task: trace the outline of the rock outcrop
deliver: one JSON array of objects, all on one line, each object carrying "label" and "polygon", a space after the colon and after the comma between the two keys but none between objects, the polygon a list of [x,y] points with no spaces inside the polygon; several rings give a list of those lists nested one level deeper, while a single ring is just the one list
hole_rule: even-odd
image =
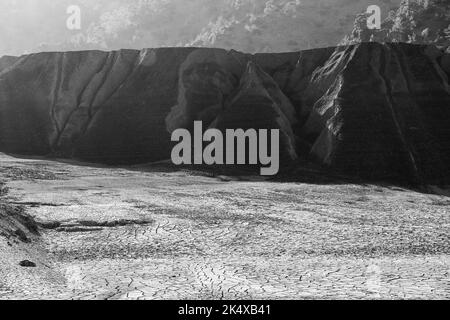
[{"label": "rock outcrop", "polygon": [[218,49],[170,48],[105,52],[95,51],[33,54],[10,60],[0,59],[0,151],[21,154],[54,155],[104,163],[121,164],[148,162],[168,159],[173,145],[170,141],[170,133],[177,128],[191,129],[195,120],[202,120],[205,126],[220,128],[258,128],[281,129],[281,151],[284,163],[293,162],[297,157],[315,161],[339,172],[374,179],[385,179],[418,184],[450,184],[450,99],[448,54],[432,46],[397,44],[363,43],[349,46],[289,53],[252,55]]}]

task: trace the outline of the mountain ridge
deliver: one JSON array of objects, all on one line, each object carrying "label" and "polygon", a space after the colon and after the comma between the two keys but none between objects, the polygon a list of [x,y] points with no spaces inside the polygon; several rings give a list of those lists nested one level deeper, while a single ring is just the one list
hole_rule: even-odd
[{"label": "mountain ridge", "polygon": [[[242,115],[249,108],[260,107],[259,95],[267,98],[267,91],[273,97],[259,123],[255,119],[242,126],[281,129],[286,135],[282,142],[283,161],[285,165],[295,160],[289,150],[293,147],[301,158],[318,163],[338,172],[373,179],[389,179],[418,184],[448,184],[449,142],[450,100],[448,80],[450,70],[444,62],[449,55],[433,46],[400,44],[363,43],[355,45],[278,54],[246,54],[232,50],[200,48],[163,48],[106,52],[96,51],[34,54],[18,58],[12,66],[0,72],[0,151],[20,154],[51,155],[103,163],[141,163],[169,159],[171,147],[170,134],[175,128],[188,127],[190,122],[200,120],[218,125],[218,119],[227,119],[227,127],[250,117]],[[261,87],[249,95],[238,85],[247,76],[267,78],[256,81]],[[291,124],[284,121],[281,128],[272,116],[284,113]],[[292,104],[293,114],[285,104]],[[240,95],[249,98],[235,100]]]}]

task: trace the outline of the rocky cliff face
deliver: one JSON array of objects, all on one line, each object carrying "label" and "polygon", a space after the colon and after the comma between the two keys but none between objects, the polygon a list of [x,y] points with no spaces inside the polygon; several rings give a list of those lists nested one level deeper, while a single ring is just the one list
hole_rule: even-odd
[{"label": "rocky cliff face", "polygon": [[450,183],[450,100],[448,55],[434,47],[397,44],[364,43],[345,47],[329,48],[281,54],[248,54],[217,49],[173,48],[104,52],[100,51],[32,54],[5,62],[0,59],[0,151],[22,154],[55,155],[105,163],[135,163],[169,159],[171,150],[170,133],[177,128],[191,128],[194,120],[202,120],[207,126],[219,128],[275,128],[281,130],[283,162],[293,161],[298,157],[313,160],[343,173],[376,179],[391,179],[422,184]]}]

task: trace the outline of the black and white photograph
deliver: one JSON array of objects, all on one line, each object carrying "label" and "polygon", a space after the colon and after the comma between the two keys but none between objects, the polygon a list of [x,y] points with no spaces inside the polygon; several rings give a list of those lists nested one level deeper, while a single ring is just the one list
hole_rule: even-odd
[{"label": "black and white photograph", "polygon": [[[178,301],[168,312],[188,320],[251,315],[255,319],[276,315],[275,301],[401,301],[450,299],[450,0],[0,0],[0,301],[135,300]],[[222,307],[208,307],[213,301]]]}]

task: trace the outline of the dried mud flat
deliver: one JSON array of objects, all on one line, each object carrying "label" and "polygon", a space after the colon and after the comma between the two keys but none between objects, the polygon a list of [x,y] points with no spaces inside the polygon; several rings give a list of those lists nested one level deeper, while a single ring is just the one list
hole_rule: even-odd
[{"label": "dried mud flat", "polygon": [[[45,229],[32,243],[9,243],[0,237],[0,299],[304,299],[362,299],[450,299],[450,244],[449,231],[450,197],[423,194],[401,188],[375,185],[282,183],[263,181],[239,181],[202,176],[186,172],[99,167],[32,159],[20,159],[0,154],[0,179],[7,182],[9,201],[24,207]],[[19,262],[26,259],[37,263],[35,268],[19,267]]]}]

